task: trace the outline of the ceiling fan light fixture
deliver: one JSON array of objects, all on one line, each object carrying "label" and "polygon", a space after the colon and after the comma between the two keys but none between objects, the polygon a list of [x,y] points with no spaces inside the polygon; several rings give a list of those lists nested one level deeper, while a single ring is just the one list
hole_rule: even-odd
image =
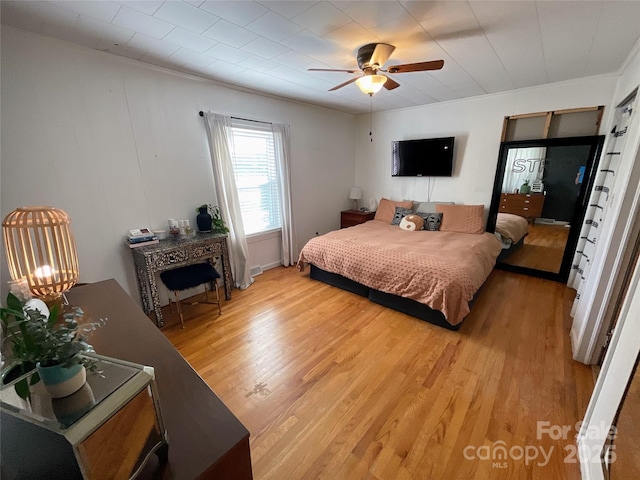
[{"label": "ceiling fan light fixture", "polygon": [[384,84],[385,84],[388,78],[383,75],[366,75],[361,77],[356,80],[357,85],[364,94],[372,95],[380,91]]}]

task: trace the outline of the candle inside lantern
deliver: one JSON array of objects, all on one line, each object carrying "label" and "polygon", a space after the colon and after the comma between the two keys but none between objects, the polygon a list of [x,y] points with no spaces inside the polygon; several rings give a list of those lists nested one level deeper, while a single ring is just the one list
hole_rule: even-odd
[{"label": "candle inside lantern", "polygon": [[45,279],[50,280],[53,275],[54,271],[49,265],[45,265],[37,268],[34,273],[36,277]]}]

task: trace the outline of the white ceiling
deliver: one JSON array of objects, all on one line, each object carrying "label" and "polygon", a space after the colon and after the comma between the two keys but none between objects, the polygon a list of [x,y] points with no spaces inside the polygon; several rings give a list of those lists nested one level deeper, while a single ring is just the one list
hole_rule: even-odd
[{"label": "white ceiling", "polygon": [[155,1],[4,1],[0,2],[2,23],[108,52],[254,90],[356,114],[370,112],[370,100],[354,83],[331,93],[328,89],[351,78],[349,73],[307,72],[307,68],[357,68],[355,53],[360,46],[374,42],[391,43],[397,47],[386,65],[444,59],[444,68],[439,71],[396,74],[392,77],[402,86],[392,91],[382,90],[373,97],[373,111],[381,111],[492,93],[586,76],[616,72],[640,37],[640,1],[339,1]]}]

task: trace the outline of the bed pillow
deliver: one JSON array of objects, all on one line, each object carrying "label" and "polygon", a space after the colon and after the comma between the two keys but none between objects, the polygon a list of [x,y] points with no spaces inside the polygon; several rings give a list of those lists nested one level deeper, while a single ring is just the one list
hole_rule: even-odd
[{"label": "bed pillow", "polygon": [[442,223],[440,230],[443,231],[463,233],[478,234],[484,233],[484,205],[456,205],[436,204],[436,211],[443,214]]},{"label": "bed pillow", "polygon": [[395,212],[393,218],[391,222],[392,225],[399,225],[404,217],[408,215],[413,213],[412,209],[400,207],[395,207]]},{"label": "bed pillow", "polygon": [[404,216],[400,222],[399,226],[402,230],[409,231],[418,231],[423,230],[424,220],[421,216],[413,214],[409,214]]},{"label": "bed pillow", "polygon": [[378,220],[390,224],[395,214],[395,206],[410,209],[412,208],[412,201],[394,201],[387,199],[383,197],[380,201],[375,215],[374,220]]},{"label": "bed pillow", "polygon": [[443,217],[443,213],[432,213],[416,212],[415,214],[423,218],[424,224],[423,230],[430,231],[440,231]]},{"label": "bed pillow", "polygon": [[414,209],[416,213],[437,213],[436,206],[437,204],[450,205],[454,205],[454,202],[439,202],[433,201],[435,202],[416,202],[414,205]]}]

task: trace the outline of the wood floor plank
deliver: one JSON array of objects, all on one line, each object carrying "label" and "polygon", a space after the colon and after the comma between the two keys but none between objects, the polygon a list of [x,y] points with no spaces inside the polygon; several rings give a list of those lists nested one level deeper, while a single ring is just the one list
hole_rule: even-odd
[{"label": "wood floor plank", "polygon": [[[196,305],[185,309],[186,329],[180,329],[177,317],[166,309],[163,332],[249,430],[255,479],[514,479],[579,479],[579,465],[565,462],[567,446],[573,445],[576,431],[559,440],[538,432],[538,422],[573,426],[583,415],[594,384],[590,368],[572,361],[569,337],[572,291],[558,283],[495,270],[482,289],[471,312],[459,332],[448,331],[368,301],[362,297],[317,282],[291,268],[274,268],[257,277],[253,286],[244,291],[234,290],[232,301],[223,302],[223,314],[219,316],[215,305]],[[541,450],[551,453],[547,463],[542,464]],[[539,458],[517,457],[527,450]]]}]

